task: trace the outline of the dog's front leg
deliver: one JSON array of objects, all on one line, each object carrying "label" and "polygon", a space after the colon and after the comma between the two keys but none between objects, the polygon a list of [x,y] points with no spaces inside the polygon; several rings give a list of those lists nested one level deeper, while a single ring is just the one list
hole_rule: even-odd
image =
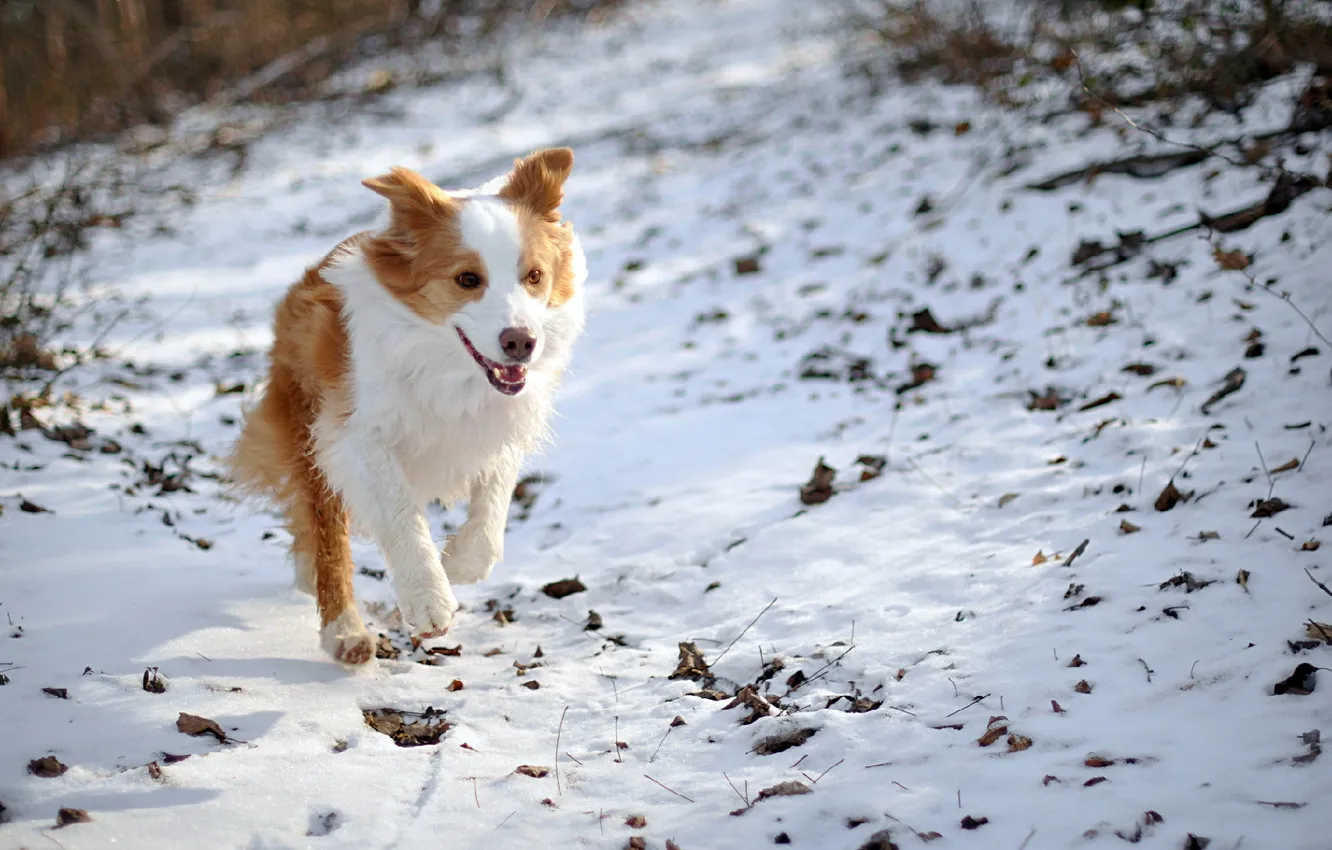
[{"label": "dog's front leg", "polygon": [[438,562],[438,551],[432,540],[426,519],[408,484],[400,463],[387,448],[371,437],[339,445],[329,465],[345,474],[333,477],[341,480],[343,495],[354,518],[364,525],[380,546],[389,566],[402,618],[421,637],[435,637],[447,631],[459,605]]},{"label": "dog's front leg", "polygon": [[482,472],[471,484],[467,519],[456,534],[448,540],[442,556],[443,566],[451,582],[462,584],[472,584],[487,578],[495,564],[503,557],[504,531],[512,495],[516,486],[519,458],[505,454],[494,466]]}]

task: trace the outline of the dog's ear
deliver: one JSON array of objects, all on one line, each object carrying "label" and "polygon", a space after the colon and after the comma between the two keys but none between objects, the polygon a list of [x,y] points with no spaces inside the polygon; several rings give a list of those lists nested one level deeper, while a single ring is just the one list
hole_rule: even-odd
[{"label": "dog's ear", "polygon": [[506,200],[524,205],[543,218],[553,222],[559,220],[558,208],[563,200],[563,185],[573,169],[574,154],[571,149],[566,147],[540,150],[516,162],[507,184],[500,190],[499,195]]},{"label": "dog's ear", "polygon": [[392,221],[391,229],[401,237],[408,237],[438,222],[455,211],[456,201],[414,170],[394,166],[387,175],[363,180],[361,184],[387,199],[390,205]]}]

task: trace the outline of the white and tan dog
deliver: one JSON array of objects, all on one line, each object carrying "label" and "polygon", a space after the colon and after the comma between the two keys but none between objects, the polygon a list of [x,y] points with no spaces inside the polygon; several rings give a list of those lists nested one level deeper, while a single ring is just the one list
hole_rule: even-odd
[{"label": "white and tan dog", "polygon": [[[262,401],[249,413],[231,462],[237,484],[275,500],[285,513],[299,586],[316,594],[323,647],[344,664],[362,664],[373,658],[375,645],[354,605],[350,524],[377,540],[389,565],[402,617],[417,634],[428,638],[448,631],[458,604],[449,584],[483,580],[503,554],[503,530],[520,463],[545,437],[554,393],[584,324],[585,261],[571,224],[559,219],[564,183],[573,168],[572,150],[540,150],[515,164],[513,171],[472,190],[443,191],[415,172],[399,168],[363,184],[390,202],[388,229],[351,236],[293,286],[277,308],[268,382]],[[422,510],[431,499],[448,504],[466,498],[469,518],[439,553]]]}]

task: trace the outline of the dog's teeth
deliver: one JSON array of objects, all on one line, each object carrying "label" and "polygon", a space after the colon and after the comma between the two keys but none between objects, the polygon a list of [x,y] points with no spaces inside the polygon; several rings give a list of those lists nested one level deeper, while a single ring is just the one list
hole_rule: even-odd
[{"label": "dog's teeth", "polygon": [[503,380],[502,369],[497,366],[492,368],[492,373],[496,380]]}]

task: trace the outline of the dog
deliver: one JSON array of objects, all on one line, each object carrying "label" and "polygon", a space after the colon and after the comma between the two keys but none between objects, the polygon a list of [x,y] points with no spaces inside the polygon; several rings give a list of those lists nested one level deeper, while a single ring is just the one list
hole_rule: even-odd
[{"label": "dog", "polygon": [[[276,309],[266,388],[247,416],[230,458],[232,478],[242,491],[274,501],[285,516],[298,587],[316,596],[322,648],[344,665],[362,665],[375,656],[375,645],[354,603],[351,531],[372,536],[387,562],[403,621],[422,639],[445,634],[459,606],[450,585],[482,581],[502,558],[508,510],[522,460],[548,440],[553,398],[585,322],[586,262],[573,226],[561,218],[562,190],[574,164],[571,149],[552,147],[515,161],[513,170],[473,189],[443,191],[416,172],[400,167],[362,184],[388,201],[389,222],[385,230],[361,232],[345,240],[290,288]],[[432,539],[423,508],[433,499],[448,505],[463,498],[468,501],[468,518],[440,551]]]}]

